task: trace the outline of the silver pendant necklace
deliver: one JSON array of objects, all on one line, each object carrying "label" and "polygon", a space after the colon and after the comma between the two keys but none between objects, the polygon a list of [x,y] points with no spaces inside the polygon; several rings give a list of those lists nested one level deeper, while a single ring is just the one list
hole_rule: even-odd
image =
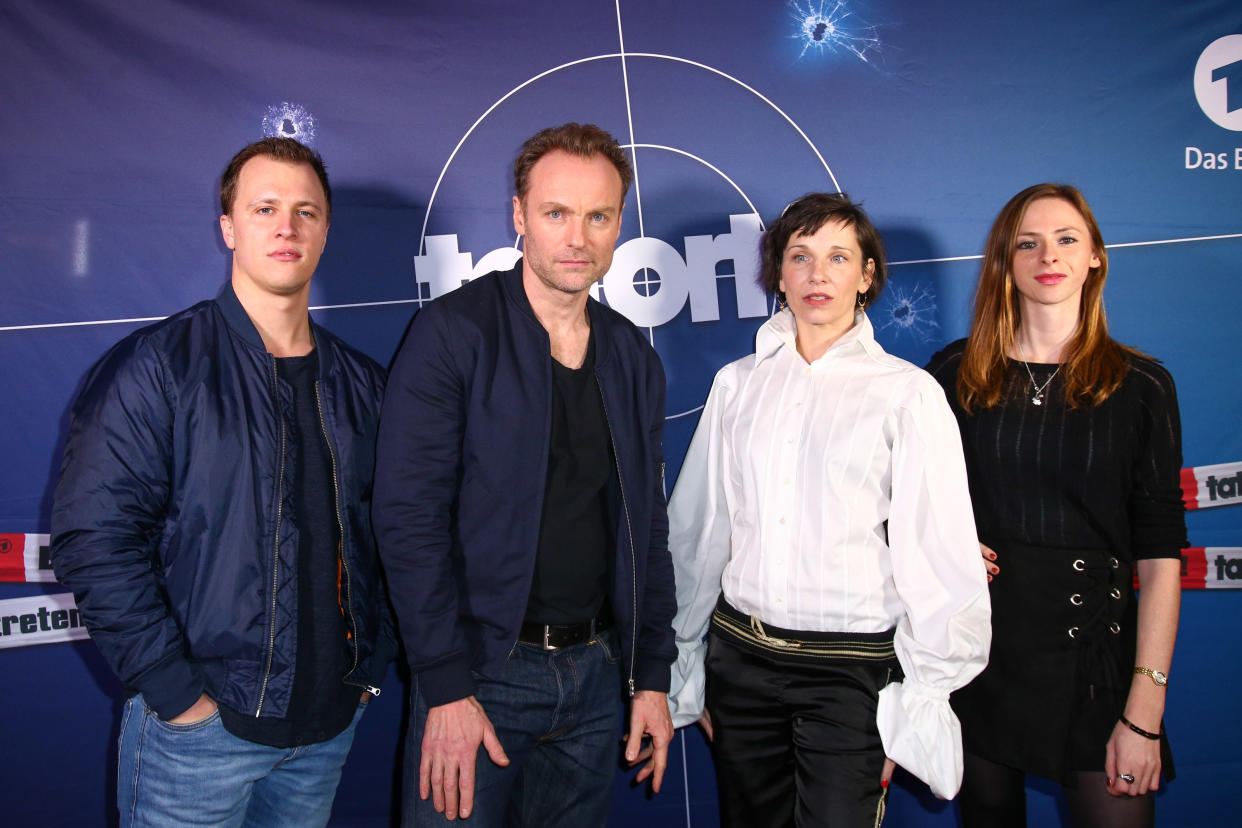
[{"label": "silver pendant necklace", "polygon": [[[1042,385],[1037,384],[1029,366],[1025,359],[1021,359],[1028,375],[1033,389],[1033,393],[1031,399],[1031,403],[1036,406],[1042,406],[1044,392],[1048,387],[1059,371],[1061,366],[1060,364]],[[1021,352],[1021,347],[1019,344],[1019,349]]]}]

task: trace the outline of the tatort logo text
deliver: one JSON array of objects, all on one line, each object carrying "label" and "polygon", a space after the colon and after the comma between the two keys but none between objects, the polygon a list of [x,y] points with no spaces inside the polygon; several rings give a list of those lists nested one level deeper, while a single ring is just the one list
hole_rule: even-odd
[{"label": "tatort logo text", "polygon": [[1213,562],[1216,570],[1216,577],[1218,581],[1242,579],[1242,558],[1228,558],[1222,554],[1217,554]]},{"label": "tatort logo text", "polygon": [[[639,326],[653,328],[669,323],[688,303],[693,323],[720,320],[717,279],[732,278],[739,319],[769,315],[767,295],[754,279],[758,269],[758,245],[763,226],[755,214],[730,215],[730,233],[684,237],[684,257],[670,244],[653,236],[628,240],[616,249],[611,268],[601,282],[606,303]],[[514,248],[503,248],[489,252],[472,265],[471,253],[459,252],[456,234],[426,237],[426,254],[415,258],[415,271],[422,299],[435,299],[492,270],[512,267],[521,253]],[[732,262],[732,272],[719,273],[718,264]]]},{"label": "tatort logo text", "polygon": [[1242,470],[1233,475],[1220,477],[1209,475],[1204,482],[1209,494],[1210,501],[1229,500],[1237,498],[1242,490]]}]

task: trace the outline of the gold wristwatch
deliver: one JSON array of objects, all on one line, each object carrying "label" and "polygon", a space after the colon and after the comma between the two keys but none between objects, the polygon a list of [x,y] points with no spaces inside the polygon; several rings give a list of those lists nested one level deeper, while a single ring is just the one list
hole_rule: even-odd
[{"label": "gold wristwatch", "polygon": [[1156,686],[1166,687],[1168,683],[1168,677],[1166,673],[1146,667],[1136,667],[1133,674],[1140,674],[1149,676]]}]

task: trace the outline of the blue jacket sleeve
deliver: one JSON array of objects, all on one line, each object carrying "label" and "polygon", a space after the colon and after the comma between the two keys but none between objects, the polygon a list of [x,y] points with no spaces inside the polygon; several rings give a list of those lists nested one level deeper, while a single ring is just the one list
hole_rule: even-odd
[{"label": "blue jacket sleeve", "polygon": [[58,580],[72,590],[90,635],[125,687],[137,690],[162,719],[173,718],[188,709],[204,691],[204,678],[188,657],[184,637],[164,594],[157,547],[164,523],[170,487],[173,441],[173,411],[163,381],[162,361],[139,334],[122,341],[93,368],[74,407],[53,508],[51,558]]},{"label": "blue jacket sleeve", "polygon": [[647,450],[653,454],[654,477],[643,602],[635,675],[635,689],[668,692],[670,685],[670,669],[677,656],[672,623],[676,610],[676,593],[672,560],[668,548],[668,523],[663,469],[664,463],[662,443],[665,417],[666,380],[662,364],[653,351],[650,356],[650,366],[648,374],[650,409],[648,416]]},{"label": "blue jacket sleeve", "polygon": [[373,508],[374,523],[397,621],[412,672],[418,677],[420,692],[430,707],[475,694],[469,650],[459,618],[459,591],[454,572],[452,523],[460,481],[466,385],[450,344],[454,335],[441,308],[433,304],[418,312],[391,368],[380,421]]},{"label": "blue jacket sleeve", "polygon": [[[377,562],[375,581],[369,594],[376,604],[378,627],[375,633],[374,648],[364,667],[363,674],[372,685],[379,687],[386,677],[389,665],[395,658],[400,648],[386,579],[381,567]],[[375,539],[372,510],[370,506],[373,495],[375,469],[371,467],[367,479],[369,484],[368,501],[365,507],[365,527],[373,543],[370,547],[378,557],[378,543]],[[381,406],[387,381],[387,372],[375,364],[374,389]],[[378,441],[378,419],[370,421],[370,432]]]}]

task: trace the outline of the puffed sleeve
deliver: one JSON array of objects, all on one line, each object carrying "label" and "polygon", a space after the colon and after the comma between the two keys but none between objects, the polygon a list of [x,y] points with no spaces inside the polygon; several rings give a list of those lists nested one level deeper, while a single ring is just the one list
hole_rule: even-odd
[{"label": "puffed sleeve", "polygon": [[962,781],[963,759],[960,725],[949,703],[949,695],[979,674],[986,664],[991,637],[990,602],[974,523],[959,432],[942,390],[926,375],[912,401],[897,412],[897,430],[892,459],[892,497],[888,528],[894,583],[905,612],[895,631],[895,650],[905,675],[904,682],[891,684],[881,692],[876,720],[887,756],[929,785],[933,793],[946,800],[956,795]]},{"label": "puffed sleeve", "polygon": [[704,663],[707,645],[704,639],[714,607],[721,590],[721,575],[730,555],[730,521],[725,482],[722,418],[732,391],[728,377],[731,372],[728,365],[717,374],[683,464],[669,504],[669,549],[673,560],[677,603],[677,612],[673,622],[678,654],[672,667],[669,704],[675,728],[691,724],[701,716],[705,703]]}]

